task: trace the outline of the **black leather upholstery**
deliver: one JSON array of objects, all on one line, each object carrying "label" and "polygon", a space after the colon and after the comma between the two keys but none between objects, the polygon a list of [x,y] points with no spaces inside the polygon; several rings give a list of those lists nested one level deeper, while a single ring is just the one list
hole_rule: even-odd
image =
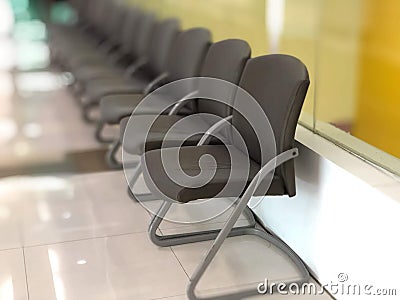
[{"label": "black leather upholstery", "polygon": [[[242,74],[245,65],[251,54],[251,49],[247,42],[237,39],[228,39],[213,44],[208,51],[200,76],[203,77],[208,77],[220,79],[236,84],[238,83]],[[231,114],[231,108],[223,103],[205,99],[202,99],[197,102],[197,111],[200,113],[208,113],[217,115],[223,118]]]},{"label": "black leather upholstery", "polygon": [[155,26],[147,53],[145,55],[148,60],[148,70],[153,76],[157,76],[165,71],[168,59],[172,46],[176,39],[178,34],[180,25],[178,19],[171,18],[159,22]]},{"label": "black leather upholstery", "polygon": [[[74,72],[75,79],[84,86],[95,80],[95,85],[92,89],[92,94],[97,88],[97,86],[107,90],[106,86],[113,86],[115,90],[122,82],[124,86],[130,84],[133,86],[138,86],[137,91],[140,92],[145,88],[147,84],[165,70],[167,58],[170,52],[171,46],[177,35],[179,30],[179,21],[176,19],[167,19],[160,22],[157,22],[152,31],[147,51],[142,55],[147,58],[148,64],[139,71],[129,82],[123,77],[125,70],[121,67],[114,66],[109,64],[99,63],[98,65],[81,68]],[[128,28],[136,25],[134,24],[127,24]],[[130,50],[125,49],[124,51],[127,55]],[[125,22],[127,23],[131,23],[132,19]],[[140,81],[140,85],[136,83]],[[137,14],[132,12],[131,14]]]},{"label": "black leather upholstery", "polygon": [[[193,77],[199,76],[200,68],[211,43],[210,39],[211,39],[210,33],[207,29],[199,28],[183,31],[177,35],[169,52],[168,58],[164,72],[168,74],[167,78],[160,85],[170,82],[174,78],[176,79],[174,80]],[[99,81],[96,86],[87,86],[92,90],[87,94],[92,95],[89,99],[93,104],[98,101],[103,97],[110,95],[114,95],[115,96],[105,98],[101,101],[100,106],[105,106],[109,107],[109,104],[105,101],[114,101],[111,99],[118,99],[119,95],[141,93],[131,89],[129,82],[113,83],[113,88],[118,87],[118,93],[111,87],[106,89],[101,81]],[[136,95],[132,97],[136,100],[132,102],[132,107],[131,111],[133,111],[138,102],[138,96]],[[150,111],[157,114],[159,111],[154,109]],[[118,118],[118,116],[108,116],[112,119]],[[97,93],[101,88],[101,94]],[[123,117],[122,114],[119,119]]]},{"label": "black leather upholstery", "polygon": [[141,15],[141,17],[137,25],[138,27],[138,32],[135,38],[131,38],[132,41],[134,41],[133,46],[133,51],[132,56],[137,58],[145,56],[148,49],[151,36],[156,22],[154,14],[146,13]]},{"label": "black leather upholstery", "polygon": [[204,59],[211,43],[211,34],[209,30],[204,28],[193,28],[181,33],[172,47],[170,56],[167,63],[168,83],[176,80],[198,76]]},{"label": "black leather upholstery", "polygon": [[[251,115],[246,117],[250,118],[249,122],[236,111],[234,111],[232,123],[246,143],[250,158],[250,165],[246,164],[247,158],[242,150],[236,136],[232,134],[228,147],[236,157],[230,157],[226,146],[208,145],[193,147],[184,147],[179,149],[179,161],[180,165],[169,171],[174,172],[180,168],[189,175],[194,176],[200,172],[199,165],[199,158],[206,153],[213,156],[217,164],[216,173],[208,184],[195,188],[189,186],[197,186],[196,180],[185,186],[180,186],[165,172],[161,158],[162,150],[164,158],[170,155],[174,156],[178,149],[172,148],[146,152],[142,157],[142,164],[146,166],[143,172],[146,182],[154,182],[158,190],[150,188],[152,192],[165,195],[170,198],[184,203],[198,199],[215,197],[227,184],[229,187],[222,196],[239,196],[244,190],[236,190],[243,184],[249,184],[261,167],[260,147],[272,147],[268,144],[260,145],[251,126],[260,126],[264,124],[255,124],[264,120],[251,120]],[[278,154],[293,147],[295,130],[309,84],[309,79],[307,69],[300,61],[293,57],[285,55],[267,55],[248,60],[239,85],[253,96],[269,119],[273,131],[275,135]],[[289,161],[277,169],[267,193],[269,195],[285,195],[294,196],[296,192],[294,167],[293,162]],[[243,174],[241,178],[230,178],[232,171],[232,160],[236,162],[234,174],[239,174],[249,167],[249,174]],[[235,107],[244,107],[247,103],[235,103]]]},{"label": "black leather upholstery", "polygon": [[[245,41],[236,39],[229,39],[215,43],[211,45],[204,61],[200,76],[221,79],[230,82],[234,84],[238,84],[245,65],[251,54],[250,46]],[[174,123],[183,118],[176,116],[159,116],[147,136],[146,142],[141,140],[136,136],[129,136],[125,138],[124,148],[128,153],[135,154],[142,154],[144,147],[148,150],[157,148],[163,141],[164,135]],[[173,138],[178,141],[186,138],[191,132],[204,132],[213,124],[219,120],[218,118],[205,117],[200,114],[201,119],[196,122],[193,118],[193,124],[188,124],[188,128],[183,128],[179,132],[173,132]],[[231,110],[229,106],[222,103],[204,99],[197,99],[198,113],[205,113],[215,115],[224,118],[231,114]],[[101,107],[103,119],[109,120],[117,118],[111,118],[112,107],[107,107],[103,101]],[[201,137],[201,135],[191,136],[189,145],[195,145]],[[121,133],[120,140],[123,141],[123,135],[127,122],[126,120],[121,123]],[[126,116],[130,115],[136,103],[132,100],[132,104],[131,111],[125,110]],[[140,123],[140,116],[134,116],[135,120]],[[134,132],[140,134],[136,126]],[[122,109],[113,114],[122,113]],[[142,128],[146,132],[147,128]],[[232,93],[232,102],[234,96]],[[142,117],[145,123],[145,117]],[[125,105],[124,109],[128,108]],[[155,115],[158,112],[154,111]],[[120,118],[124,115],[119,115]]]},{"label": "black leather upholstery", "polygon": [[[244,71],[240,86],[254,97],[262,108],[268,118],[274,132],[276,143],[276,153],[280,153],[293,147],[295,130],[297,123],[309,84],[309,79],[306,67],[297,59],[291,56],[285,55],[268,55],[254,58],[248,61]],[[252,120],[252,124],[246,121],[242,115],[234,111],[232,123],[244,139],[251,158],[260,165],[261,161],[260,147],[269,147],[272,145],[260,145],[259,141],[252,128],[256,122],[262,121],[260,120]],[[293,160],[278,168],[276,173],[283,178],[285,185],[285,189],[289,196],[295,195],[294,161]],[[233,139],[233,144],[238,145],[239,141]],[[242,108],[245,108],[246,103],[242,103]]]},{"label": "black leather upholstery", "polygon": [[[217,145],[206,145],[202,146],[187,146],[180,148],[179,155],[180,165],[173,170],[169,170],[167,175],[164,169],[160,150],[147,151],[142,158],[145,162],[144,175],[147,183],[149,175],[156,185],[158,190],[163,194],[159,195],[157,191],[150,189],[155,195],[164,199],[166,195],[170,199],[185,203],[199,199],[206,199],[215,197],[217,194],[220,197],[234,197],[243,194],[243,187],[248,185],[260,169],[259,165],[252,160],[249,165],[244,153],[233,146]],[[216,165],[216,172],[212,179],[205,185],[197,188],[184,187],[179,185],[174,181],[170,179],[170,175],[174,176],[179,167],[185,173],[190,176],[195,176],[199,174],[201,170],[198,163],[200,156],[209,155],[215,159]],[[270,187],[268,191],[268,195],[281,195],[285,194],[284,184],[280,177],[274,176]],[[235,160],[235,165],[243,176],[231,178],[229,184],[229,188],[223,191],[227,184],[227,180],[230,176],[232,169],[232,159]],[[163,150],[164,159],[173,158],[176,153],[174,148]],[[244,170],[249,170],[249,174],[245,174]],[[233,157],[229,156],[233,153]],[[207,164],[205,168],[209,168]]]},{"label": "black leather upholstery", "polygon": [[133,9],[128,9],[127,15],[124,26],[123,27],[121,31],[122,39],[122,41],[121,52],[127,55],[131,55],[132,51],[133,40],[134,38],[138,33],[138,27],[140,20],[140,16],[144,13],[138,9],[132,8]]}]

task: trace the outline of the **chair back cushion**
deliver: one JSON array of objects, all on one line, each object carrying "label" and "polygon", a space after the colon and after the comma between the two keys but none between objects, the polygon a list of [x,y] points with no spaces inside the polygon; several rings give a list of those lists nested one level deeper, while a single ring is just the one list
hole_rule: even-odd
[{"label": "chair back cushion", "polygon": [[211,34],[209,30],[204,28],[194,28],[180,33],[179,34],[171,49],[171,53],[168,59],[167,67],[167,71],[169,75],[168,80],[170,82],[181,79],[199,76],[200,70],[201,67],[208,50],[211,43]]},{"label": "chair back cushion", "polygon": [[178,19],[171,18],[158,22],[155,26],[151,38],[148,51],[149,70],[153,76],[157,76],[162,73],[166,71],[167,65],[167,61],[171,51],[171,48],[179,32],[179,23]]},{"label": "chair back cushion", "polygon": [[142,13],[137,24],[138,27],[136,36],[131,36],[131,40],[133,41],[133,51],[132,55],[136,58],[142,57],[147,55],[146,51],[148,50],[150,40],[152,32],[154,28],[155,22],[156,22],[155,15],[151,13]]},{"label": "chair back cushion", "polygon": [[[245,65],[251,54],[251,49],[247,42],[239,39],[229,39],[217,42],[211,45],[203,64],[200,76],[221,79],[237,85],[238,84]],[[223,103],[211,100],[203,99],[199,99],[198,104],[197,111],[201,113],[207,113],[219,116],[223,118],[231,114],[231,108]],[[233,101],[234,94],[231,95]]]},{"label": "chair back cushion", "polygon": [[[294,146],[294,139],[295,131],[301,110],[309,85],[309,78],[307,69],[303,63],[294,57],[287,55],[274,54],[253,58],[248,61],[245,68],[239,85],[250,94],[258,103],[269,120],[276,142],[276,154],[288,150]],[[232,123],[246,143],[247,149],[251,159],[261,165],[265,164],[269,158],[261,157],[260,147],[263,147],[263,153],[274,153],[275,151],[267,149],[272,146],[266,141],[259,141],[253,128],[264,128],[263,120],[254,119],[246,120],[245,117],[234,110]],[[280,167],[276,170],[276,174],[282,177],[287,194],[291,196],[295,194],[295,185],[294,162],[291,160]],[[235,99],[235,107],[246,110],[249,105],[245,103],[239,103],[238,99]],[[233,143],[238,145],[241,143],[236,135],[232,134]]]}]

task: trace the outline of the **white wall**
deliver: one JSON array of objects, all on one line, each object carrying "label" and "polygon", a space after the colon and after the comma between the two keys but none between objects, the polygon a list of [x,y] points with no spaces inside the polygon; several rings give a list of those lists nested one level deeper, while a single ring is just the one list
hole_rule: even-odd
[{"label": "white wall", "polygon": [[[338,273],[346,273],[349,277],[348,283],[371,284],[379,288],[398,288],[398,298],[400,293],[400,183],[394,178],[380,171],[325,140],[312,134],[301,127],[297,134],[297,139],[310,146],[320,148],[324,153],[318,153],[299,143],[300,155],[296,162],[297,182],[297,196],[292,198],[284,197],[270,197],[264,199],[256,211],[267,227],[277,234],[296,251],[312,270],[321,283],[337,282]],[[346,296],[335,296],[339,299],[346,299]],[[332,157],[335,162],[327,157]]]}]

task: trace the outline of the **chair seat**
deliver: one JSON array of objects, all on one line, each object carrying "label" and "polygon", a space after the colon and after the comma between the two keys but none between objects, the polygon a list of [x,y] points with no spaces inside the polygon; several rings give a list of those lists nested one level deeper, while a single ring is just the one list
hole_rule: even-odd
[{"label": "chair seat", "polygon": [[87,67],[101,65],[105,65],[107,61],[107,56],[105,53],[97,51],[93,48],[94,49],[88,48],[90,49],[79,49],[70,51],[69,58],[67,58],[66,63],[67,67],[71,70],[72,73],[77,72],[75,71],[83,68],[83,67]]},{"label": "chair seat", "polygon": [[[162,199],[168,198],[182,203],[186,203],[199,199],[210,199],[216,197],[233,197],[241,195],[245,189],[260,169],[260,166],[252,160],[248,160],[245,154],[233,146],[219,145],[206,145],[202,146],[193,146],[183,147],[178,150],[176,148],[171,148],[146,152],[142,157],[142,167],[145,180],[151,192]],[[200,173],[199,158],[204,155],[210,155],[215,159],[216,165],[215,173],[207,184],[199,184],[203,180],[192,176],[196,176]],[[281,177],[274,175],[270,186],[268,190],[268,195],[283,195],[285,191]],[[210,162],[203,165],[203,171],[213,172],[215,165]],[[179,165],[173,164],[177,151],[179,151]],[[189,179],[184,179],[179,175],[181,171],[192,177]],[[168,165],[168,175],[165,170],[166,162]],[[176,182],[176,178],[179,178],[179,184]],[[266,186],[262,184],[260,190]],[[161,157],[162,152],[163,161]],[[233,161],[234,165],[230,162]]]},{"label": "chair seat", "polygon": [[[160,95],[153,95],[152,98],[151,105],[139,105],[144,98],[142,94],[135,94],[125,94],[111,95],[103,97],[100,102],[100,115],[101,121],[111,124],[115,124],[119,122],[123,118],[130,115],[134,112],[135,115],[157,115],[161,113],[164,109],[168,100],[167,100]],[[184,107],[179,113],[183,115],[191,113],[191,108]],[[170,110],[168,109],[163,112],[166,113]]]},{"label": "chair seat", "polygon": [[[86,64],[93,60],[100,61],[98,55],[102,53],[95,52],[99,45],[96,45],[95,41],[88,41],[88,42],[76,40],[77,41],[71,41],[67,44],[56,40],[51,42],[52,51],[55,51],[60,58],[62,58],[63,62],[68,68],[73,67],[82,67],[83,62]],[[104,62],[105,57],[103,55],[102,61]],[[75,47],[69,45],[71,44]]]},{"label": "chair seat", "polygon": [[99,44],[95,40],[89,37],[82,34],[77,33],[75,34],[53,35],[51,40],[52,46],[54,46],[58,48],[62,51],[66,53],[67,51],[82,50],[86,50],[90,48],[94,50],[96,49],[96,43]]},{"label": "chair seat", "polygon": [[119,123],[121,119],[125,117],[130,116],[135,108],[140,102],[143,98],[143,94],[126,94],[124,95],[115,95],[107,96],[101,99],[100,104],[100,117],[103,122],[111,124],[115,124]]},{"label": "chair seat", "polygon": [[85,88],[85,95],[90,103],[96,103],[100,102],[101,98],[105,97],[109,95],[128,94],[141,94],[144,90],[149,82],[143,79],[138,78],[134,78],[128,81],[121,77],[121,78],[115,77],[117,78],[98,79],[88,82]]},{"label": "chair seat", "polygon": [[[185,116],[173,115],[159,115],[158,117],[149,115],[135,115],[128,126],[129,117],[125,118],[121,121],[120,134],[120,141],[123,141],[123,148],[128,154],[139,155],[144,154],[144,150],[148,151],[165,147],[179,147],[183,142],[183,146],[196,145],[205,132],[210,128],[210,124],[201,117],[193,115],[188,119],[184,120]],[[128,125],[127,135],[123,136]]]},{"label": "chair seat", "polygon": [[83,33],[80,29],[80,28],[74,25],[70,24],[64,24],[48,23],[47,26],[48,36],[54,39],[62,40],[66,40],[79,37],[83,35]]},{"label": "chair seat", "polygon": [[72,72],[77,82],[84,84],[90,81],[100,79],[107,78],[118,78],[119,81],[122,76],[124,72],[122,69],[108,65],[103,62],[96,65],[93,65],[82,67]]}]

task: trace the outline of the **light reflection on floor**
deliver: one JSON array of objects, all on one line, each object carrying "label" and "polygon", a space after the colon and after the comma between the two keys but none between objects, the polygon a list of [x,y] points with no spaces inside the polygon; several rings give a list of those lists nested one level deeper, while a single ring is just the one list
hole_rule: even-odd
[{"label": "light reflection on floor", "polygon": [[49,68],[49,50],[45,41],[47,33],[44,23],[38,20],[27,20],[15,24],[7,0],[0,0],[0,158],[0,177],[18,174],[19,170],[29,169],[28,166],[41,169],[47,165],[52,166],[62,164],[70,153],[101,148],[93,136],[94,127],[86,125],[81,119],[79,109],[66,87],[70,80],[68,74],[56,72]]},{"label": "light reflection on floor", "polygon": [[15,80],[16,87],[18,91],[22,93],[27,92],[49,92],[53,91],[58,90],[64,87],[63,77],[61,74],[57,74],[50,72],[27,72],[21,73],[16,75]]},{"label": "light reflection on floor", "polygon": [[0,145],[6,144],[16,136],[18,131],[15,121],[10,118],[0,118]]},{"label": "light reflection on floor", "polygon": [[0,37],[8,34],[11,32],[13,24],[14,24],[14,20],[13,16],[8,0],[0,0]]}]

